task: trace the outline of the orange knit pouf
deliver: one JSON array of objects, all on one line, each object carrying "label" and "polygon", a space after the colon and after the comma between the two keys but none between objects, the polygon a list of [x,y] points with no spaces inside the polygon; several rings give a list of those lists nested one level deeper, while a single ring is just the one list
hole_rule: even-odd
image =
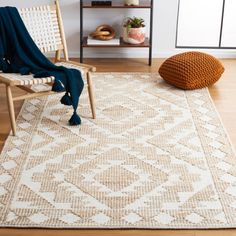
[{"label": "orange knit pouf", "polygon": [[187,90],[197,89],[201,88],[206,87],[213,84],[219,80],[224,71],[224,68],[220,61],[214,57],[205,53],[197,52],[185,52],[187,53],[182,53],[169,58],[162,64],[159,70],[159,73],[164,80],[169,83],[179,88]]}]

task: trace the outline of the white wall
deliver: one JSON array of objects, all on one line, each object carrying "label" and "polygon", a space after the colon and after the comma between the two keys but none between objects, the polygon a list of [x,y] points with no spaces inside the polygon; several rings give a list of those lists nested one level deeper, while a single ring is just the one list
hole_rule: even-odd
[{"label": "white wall", "polygon": [[[154,42],[153,57],[167,57],[176,53],[180,52],[180,50],[175,49],[176,23],[177,18],[178,0],[154,0],[155,9],[154,12],[154,25],[153,40]],[[85,9],[84,20],[85,18],[85,24],[84,29],[89,32],[94,30],[98,24],[107,23],[115,27],[119,32],[123,18],[127,16],[143,16],[148,22],[149,16],[147,10],[99,10],[101,9],[91,10]],[[60,0],[61,8],[69,51],[71,57],[79,57],[79,0]],[[94,50],[90,49],[85,49],[85,57],[146,57],[149,52],[145,49],[107,49],[98,49]],[[51,3],[54,1],[52,0],[0,0],[0,6],[4,6],[9,5],[19,7],[33,6]],[[215,50],[209,52],[220,57],[236,57],[236,50]]]}]

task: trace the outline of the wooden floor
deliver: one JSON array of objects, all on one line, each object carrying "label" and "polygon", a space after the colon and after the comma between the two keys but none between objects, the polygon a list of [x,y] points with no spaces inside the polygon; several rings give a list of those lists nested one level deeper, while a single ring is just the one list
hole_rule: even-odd
[{"label": "wooden floor", "polygon": [[[236,230],[160,230],[49,230],[27,229],[0,229],[0,236],[42,236],[40,235],[49,236],[79,236],[77,235],[86,236],[100,236],[104,235],[125,236],[173,236],[222,236],[227,234],[227,236],[236,236]],[[233,144],[236,148],[236,60],[230,59],[221,60],[224,65],[226,70],[221,80],[216,85],[209,88],[211,95],[220,114],[223,122],[229,134]],[[154,60],[152,68],[147,65],[145,60],[133,59],[87,59],[85,62],[93,65],[97,67],[97,71],[102,72],[157,72],[159,67],[163,60],[159,59]],[[5,96],[5,89],[3,85],[0,85],[0,150],[1,150],[10,130],[9,120]],[[22,104],[20,101],[15,104],[16,114],[18,114]],[[17,89],[13,91],[15,95],[18,95],[24,93]]]}]

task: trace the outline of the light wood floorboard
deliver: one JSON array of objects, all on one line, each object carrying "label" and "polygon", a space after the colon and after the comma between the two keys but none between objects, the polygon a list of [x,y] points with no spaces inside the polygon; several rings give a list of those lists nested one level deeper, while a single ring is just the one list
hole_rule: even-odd
[{"label": "light wood floorboard", "polygon": [[[236,230],[232,229],[224,230],[68,230],[24,229],[4,229],[0,229],[0,236],[42,236],[40,235],[49,236],[79,236],[77,235],[86,236],[106,236],[110,235],[117,236],[193,236],[236,236]],[[209,90],[213,100],[232,141],[233,145],[236,147],[236,84],[236,60],[229,59],[222,60],[226,70],[220,81],[215,85],[210,87]],[[151,68],[146,64],[146,60],[140,59],[88,59],[84,62],[96,66],[98,72],[157,72],[160,65],[163,61],[162,59],[155,59]],[[0,85],[0,150],[2,148],[10,130],[10,123],[7,108],[5,89],[3,85]],[[18,114],[21,108],[23,102],[16,102],[15,107],[16,115]],[[13,94],[18,95],[24,94],[25,93],[18,89],[14,89]]]}]

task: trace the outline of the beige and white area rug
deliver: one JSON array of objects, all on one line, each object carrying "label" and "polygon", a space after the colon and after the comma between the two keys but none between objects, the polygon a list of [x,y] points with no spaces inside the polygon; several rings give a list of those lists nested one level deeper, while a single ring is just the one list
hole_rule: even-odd
[{"label": "beige and white area rug", "polygon": [[17,121],[17,137],[9,136],[0,159],[0,226],[5,227],[90,228],[142,228],[146,229],[211,228],[225,228],[236,227],[236,159],[232,146],[208,93],[207,89],[186,92],[172,87],[163,82],[157,74],[95,73],[93,77],[95,86],[97,110],[97,120],[91,119],[86,90],[81,98],[79,112],[82,117],[83,124],[79,127],[71,127],[66,124],[72,111],[58,102],[62,94],[45,98],[35,99],[25,102]]}]

